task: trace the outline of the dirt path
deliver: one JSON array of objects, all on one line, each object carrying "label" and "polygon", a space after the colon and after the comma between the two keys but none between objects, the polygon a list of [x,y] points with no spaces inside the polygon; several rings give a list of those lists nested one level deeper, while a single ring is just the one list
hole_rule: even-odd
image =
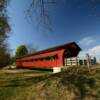
[{"label": "dirt path", "polygon": [[25,76],[39,76],[43,75],[50,74],[49,72],[43,72],[34,70],[24,69],[1,69],[0,72],[1,73],[16,74],[23,74]]}]

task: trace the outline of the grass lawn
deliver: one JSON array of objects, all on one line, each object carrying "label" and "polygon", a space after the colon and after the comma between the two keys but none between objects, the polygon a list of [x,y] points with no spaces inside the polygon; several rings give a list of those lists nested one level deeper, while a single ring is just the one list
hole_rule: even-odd
[{"label": "grass lawn", "polygon": [[46,72],[42,73],[41,72],[29,71],[29,70],[25,72],[14,73],[6,72],[1,70],[0,73],[0,100],[100,100],[100,69],[99,67],[95,68],[89,70],[88,68],[84,67],[72,67],[70,68],[69,68],[65,71],[55,74],[51,74]]}]

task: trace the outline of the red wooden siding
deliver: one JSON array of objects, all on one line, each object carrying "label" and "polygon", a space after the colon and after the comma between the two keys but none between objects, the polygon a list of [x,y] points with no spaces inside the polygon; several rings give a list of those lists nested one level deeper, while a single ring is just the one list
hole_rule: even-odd
[{"label": "red wooden siding", "polygon": [[[53,66],[59,67],[63,66],[63,57],[62,59],[64,50],[59,50],[57,51],[56,51],[45,53],[38,55],[26,57],[17,59],[16,61],[18,61],[17,64],[17,66],[21,66],[30,67],[34,66],[37,67],[51,67],[49,68],[55,67]],[[37,61],[33,61],[36,60],[37,59]],[[53,58],[54,57],[56,58]]]}]

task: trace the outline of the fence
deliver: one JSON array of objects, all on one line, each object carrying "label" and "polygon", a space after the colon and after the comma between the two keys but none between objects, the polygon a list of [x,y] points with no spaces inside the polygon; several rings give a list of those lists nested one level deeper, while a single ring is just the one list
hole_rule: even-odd
[{"label": "fence", "polygon": [[90,59],[89,61],[85,59],[80,59],[77,57],[74,57],[70,58],[65,58],[64,60],[64,64],[65,66],[76,65],[89,65],[87,64],[92,65],[96,64],[96,63],[95,59]]}]

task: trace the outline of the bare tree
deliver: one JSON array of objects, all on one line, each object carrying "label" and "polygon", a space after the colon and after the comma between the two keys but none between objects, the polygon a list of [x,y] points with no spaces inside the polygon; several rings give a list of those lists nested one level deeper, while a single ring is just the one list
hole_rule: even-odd
[{"label": "bare tree", "polygon": [[29,7],[26,11],[28,13],[26,13],[30,18],[33,17],[34,12],[36,15],[37,13],[37,19],[39,26],[41,24],[47,29],[50,31],[54,30],[53,29],[51,26],[51,16],[49,15],[50,11],[49,13],[49,7],[48,9],[49,5],[52,6],[50,5],[55,5],[56,4],[56,0],[32,0],[32,1]]},{"label": "bare tree", "polygon": [[28,52],[29,54],[37,52],[38,48],[39,47],[34,46],[31,44],[27,44],[26,46],[28,50]]},{"label": "bare tree", "polygon": [[70,1],[72,4],[72,2],[76,2],[77,3],[77,7],[78,5],[80,10],[81,8],[81,6],[86,5],[88,10],[90,11],[90,14],[95,15],[100,15],[100,13],[97,12],[97,6],[100,5],[100,0],[75,0],[77,1],[72,0],[60,0],[62,1],[58,0],[31,0],[31,3],[29,7],[26,12],[28,13],[26,14],[30,17],[33,17],[33,12],[34,14],[37,10],[38,14],[37,19],[38,23],[44,25],[45,27],[46,28],[51,31],[52,31],[51,18],[51,17],[50,13],[48,9],[49,9],[49,7],[54,5],[55,7],[55,3],[56,5],[58,1],[59,2],[65,1],[66,5],[67,3],[67,1]]}]

